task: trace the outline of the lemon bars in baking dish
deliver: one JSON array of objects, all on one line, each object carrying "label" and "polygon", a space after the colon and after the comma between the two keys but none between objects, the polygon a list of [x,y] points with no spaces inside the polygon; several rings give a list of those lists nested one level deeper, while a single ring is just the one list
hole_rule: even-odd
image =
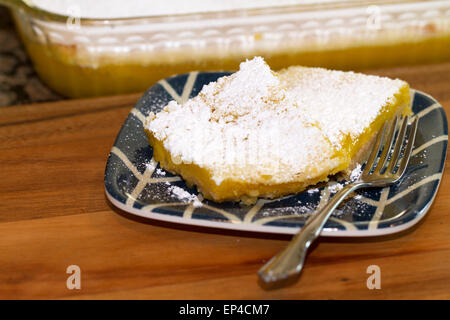
[{"label": "lemon bars in baking dish", "polygon": [[314,184],[327,180],[329,176],[347,169],[386,120],[398,114],[410,114],[409,85],[404,81],[356,73],[295,66],[274,73],[261,57],[256,57],[240,64],[240,71],[205,85],[197,96],[182,104],[171,101],[158,114],[151,113],[145,121],[144,128],[154,152],[154,157],[161,167],[173,173],[181,175],[189,186],[196,186],[205,198],[219,202],[232,201],[255,202],[258,197],[273,198],[299,192]]}]

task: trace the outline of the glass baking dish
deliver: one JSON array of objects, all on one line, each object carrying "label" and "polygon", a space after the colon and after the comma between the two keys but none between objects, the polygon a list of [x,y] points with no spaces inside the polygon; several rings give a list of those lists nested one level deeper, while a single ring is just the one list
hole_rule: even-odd
[{"label": "glass baking dish", "polygon": [[309,1],[298,1],[294,5],[169,15],[104,19],[79,17],[75,14],[66,15],[56,14],[34,7],[24,0],[0,0],[10,7],[19,33],[37,72],[44,81],[57,92],[68,97],[83,97],[116,94],[143,91],[158,80],[171,75],[196,70],[235,70],[240,62],[256,55],[263,56],[274,70],[291,65],[319,66],[347,70],[356,70],[387,66],[450,61],[450,1],[351,1],[327,0],[317,1],[313,4]]}]

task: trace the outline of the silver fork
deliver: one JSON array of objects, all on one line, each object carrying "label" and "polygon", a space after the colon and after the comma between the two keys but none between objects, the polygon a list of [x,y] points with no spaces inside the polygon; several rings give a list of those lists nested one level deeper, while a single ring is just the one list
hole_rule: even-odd
[{"label": "silver fork", "polygon": [[[417,117],[412,121],[411,128],[407,137],[407,143],[402,157],[400,157],[403,144],[404,144],[408,125],[408,117],[398,117],[385,123],[383,129],[379,131],[371,153],[365,165],[363,172],[358,180],[345,186],[331,198],[329,202],[308,219],[306,223],[301,229],[293,238],[286,248],[280,252],[269,261],[260,269],[258,273],[261,280],[268,284],[273,284],[291,277],[299,273],[302,269],[307,251],[311,244],[319,235],[328,218],[337,207],[349,194],[357,189],[369,187],[381,187],[393,184],[399,181],[405,173],[411,154],[417,129],[418,121]],[[399,121],[403,122],[396,136]],[[378,156],[381,150],[383,150],[379,158]]]}]

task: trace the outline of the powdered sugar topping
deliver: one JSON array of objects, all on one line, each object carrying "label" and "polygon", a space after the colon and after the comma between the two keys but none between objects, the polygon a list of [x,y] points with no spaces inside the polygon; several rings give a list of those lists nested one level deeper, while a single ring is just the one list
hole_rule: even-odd
[{"label": "powdered sugar topping", "polygon": [[400,88],[407,85],[404,81],[357,73],[323,69],[324,68],[310,68],[294,66],[279,72],[280,81],[303,111],[310,121],[318,123],[321,129],[336,148],[340,148],[342,142],[346,137],[357,138],[376,118],[387,104],[394,102],[394,95],[399,92]]},{"label": "powdered sugar topping", "polygon": [[256,183],[270,183],[285,182],[300,177],[307,179],[320,175],[337,165],[339,161],[334,158],[333,149],[319,128],[305,118],[302,111],[282,87],[278,78],[261,58],[257,57],[252,60],[242,63],[239,71],[227,77],[223,77],[205,86],[197,96],[181,105],[172,100],[158,115],[150,115],[150,121],[146,124],[157,139],[163,141],[165,149],[169,150],[174,163],[193,163],[201,167],[209,169],[213,180],[219,185],[225,178],[230,177]]}]

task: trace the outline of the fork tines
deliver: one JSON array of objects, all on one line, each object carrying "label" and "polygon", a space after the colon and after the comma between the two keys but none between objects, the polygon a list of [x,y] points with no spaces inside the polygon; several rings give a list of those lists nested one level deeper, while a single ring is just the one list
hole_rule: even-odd
[{"label": "fork tines", "polygon": [[[413,147],[418,124],[418,118],[414,116],[410,126],[408,124],[409,118],[406,116],[396,116],[393,120],[387,121],[377,135],[375,143],[371,153],[365,165],[363,175],[387,175],[401,177],[404,173],[407,167]],[[402,152],[402,146],[406,143],[403,153]]]}]

